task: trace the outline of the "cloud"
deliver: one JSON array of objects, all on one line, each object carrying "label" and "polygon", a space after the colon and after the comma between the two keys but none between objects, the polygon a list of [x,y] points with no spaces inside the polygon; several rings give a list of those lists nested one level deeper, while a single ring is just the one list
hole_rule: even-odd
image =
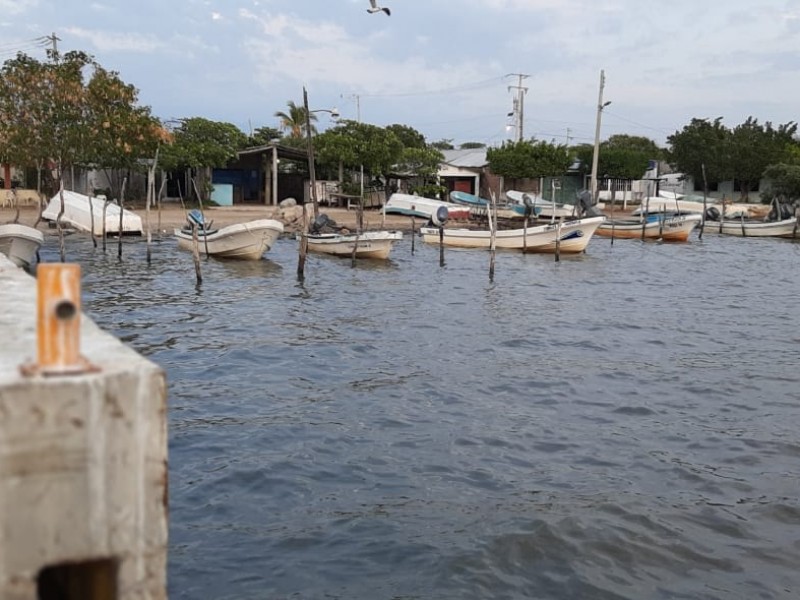
[{"label": "cloud", "polygon": [[336,84],[343,89],[364,90],[374,93],[397,91],[398,85],[405,90],[414,87],[419,89],[432,88],[439,89],[485,78],[485,65],[466,62],[456,65],[445,62],[430,63],[427,58],[409,53],[402,59],[383,57],[380,52],[383,35],[379,32],[360,37],[351,37],[344,28],[329,22],[313,22],[286,15],[259,15],[243,10],[239,16],[259,24],[259,34],[247,37],[244,44],[257,68],[261,83],[267,87],[273,81],[281,79]]},{"label": "cloud", "polygon": [[103,51],[122,51],[144,53],[152,53],[165,47],[164,43],[159,41],[153,34],[126,33],[114,33],[105,31],[89,30],[73,27],[65,28],[65,32],[78,38],[87,40],[97,49]]},{"label": "cloud", "polygon": [[31,10],[38,6],[38,0],[0,0],[0,14],[9,15],[9,16],[22,14]]}]

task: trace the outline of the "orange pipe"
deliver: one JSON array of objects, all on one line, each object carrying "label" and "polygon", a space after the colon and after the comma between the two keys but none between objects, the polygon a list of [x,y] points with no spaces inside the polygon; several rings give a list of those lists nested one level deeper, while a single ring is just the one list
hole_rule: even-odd
[{"label": "orange pipe", "polygon": [[44,263],[37,266],[37,330],[38,368],[42,373],[53,374],[85,371],[86,361],[80,357],[80,284],[81,270],[79,264],[51,263]]}]

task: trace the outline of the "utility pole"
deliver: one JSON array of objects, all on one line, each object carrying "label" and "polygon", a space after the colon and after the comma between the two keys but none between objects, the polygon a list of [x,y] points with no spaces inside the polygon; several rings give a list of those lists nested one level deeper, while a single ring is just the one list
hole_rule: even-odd
[{"label": "utility pole", "polygon": [[594,146],[591,177],[591,190],[592,203],[598,202],[597,183],[597,175],[599,156],[600,135],[602,110],[611,103],[608,101],[603,103],[603,95],[605,80],[604,71],[600,70],[600,77],[599,94],[597,107],[596,126]]},{"label": "utility pole", "polygon": [[517,90],[517,95],[514,101],[514,113],[516,118],[517,140],[519,142],[523,140],[524,106],[524,95],[528,90],[528,88],[522,86],[522,81],[530,76],[526,74],[512,73],[506,76],[514,76],[518,77],[518,84],[515,86],[507,86],[509,91],[513,89]]},{"label": "utility pole", "polygon": [[58,55],[58,49],[57,42],[62,40],[56,36],[55,32],[54,32],[49,36],[45,36],[45,39],[49,40],[51,42],[52,46],[52,50],[54,57]]}]

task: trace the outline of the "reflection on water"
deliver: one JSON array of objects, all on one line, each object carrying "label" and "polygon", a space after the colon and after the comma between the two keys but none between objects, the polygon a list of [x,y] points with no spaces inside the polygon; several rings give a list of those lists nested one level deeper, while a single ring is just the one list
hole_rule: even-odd
[{"label": "reflection on water", "polygon": [[[122,262],[77,235],[68,239],[68,256],[84,265],[84,309],[102,325],[162,366],[168,374],[170,413],[170,594],[171,598],[601,598],[800,598],[800,505],[798,501],[798,340],[793,298],[800,294],[800,244],[775,240],[737,239],[708,235],[683,246],[594,239],[587,254],[558,262],[545,255],[498,254],[494,283],[488,280],[489,254],[475,251],[447,251],[441,268],[437,248],[403,240],[387,264],[309,255],[304,283],[296,281],[296,241],[282,238],[261,262],[202,261],[204,283],[196,291],[192,258],[164,240],[147,266],[142,241],[126,240]],[[48,238],[42,259],[54,260],[58,245]]]}]

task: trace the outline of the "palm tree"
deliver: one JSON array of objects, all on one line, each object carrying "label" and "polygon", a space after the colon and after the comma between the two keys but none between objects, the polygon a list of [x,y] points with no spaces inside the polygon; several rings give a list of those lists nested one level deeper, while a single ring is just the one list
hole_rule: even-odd
[{"label": "palm tree", "polygon": [[[288,131],[291,138],[302,138],[307,135],[306,126],[306,112],[305,107],[296,105],[294,101],[287,101],[288,112],[278,111],[273,114],[281,120],[279,126],[282,131]],[[317,117],[314,113],[310,114],[311,130],[312,134],[316,133],[316,129],[313,124],[317,119]]]}]

